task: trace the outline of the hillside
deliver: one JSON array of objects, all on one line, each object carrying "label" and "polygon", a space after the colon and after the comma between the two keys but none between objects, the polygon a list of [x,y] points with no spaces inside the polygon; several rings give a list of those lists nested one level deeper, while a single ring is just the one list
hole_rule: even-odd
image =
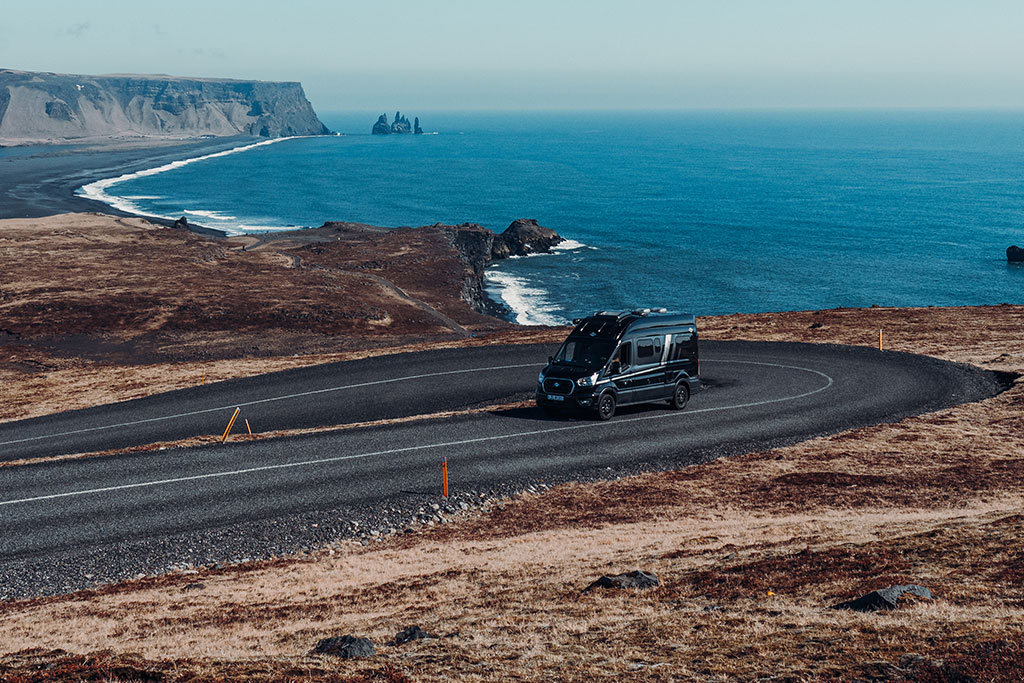
[{"label": "hillside", "polygon": [[[603,482],[561,485],[457,512],[447,504],[425,522],[391,533],[361,528],[306,556],[238,564],[194,567],[59,597],[0,603],[0,627],[8,635],[0,654],[0,676],[15,680],[121,680],[396,681],[689,680],[712,681],[1019,681],[1022,665],[1022,505],[1024,486],[1020,382],[1003,394],[986,401],[667,473],[651,473]],[[923,352],[1013,374],[1023,371],[1022,306],[971,308],[847,309],[701,318],[705,338],[874,344],[884,328],[887,348]],[[886,585],[922,583],[935,595],[888,612],[860,613],[829,609],[836,603]],[[373,658],[350,661],[309,653],[319,639],[344,634],[369,636],[379,649]],[[655,572],[662,585],[649,591],[581,592],[595,577],[637,568]],[[442,637],[394,645],[395,633],[412,623]],[[533,331],[531,339],[561,337],[562,330]]]},{"label": "hillside", "polygon": [[318,118],[299,83],[173,77],[164,75],[122,75],[92,76],[29,72],[0,69],[0,143],[57,142],[119,137],[179,138],[184,137],[249,135],[263,137],[328,134],[328,130]]}]

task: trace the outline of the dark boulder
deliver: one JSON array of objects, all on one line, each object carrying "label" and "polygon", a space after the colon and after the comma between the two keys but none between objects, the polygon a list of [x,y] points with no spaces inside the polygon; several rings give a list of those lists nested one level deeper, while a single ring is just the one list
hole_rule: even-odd
[{"label": "dark boulder", "polygon": [[546,253],[554,246],[565,240],[552,230],[539,225],[535,219],[517,219],[502,233],[496,236],[492,245],[491,257],[495,260],[516,256],[523,256],[536,253]]},{"label": "dark boulder", "polygon": [[372,128],[372,134],[377,135],[384,135],[392,133],[391,127],[388,123],[386,114],[381,114],[377,121]]},{"label": "dark boulder", "polygon": [[394,641],[395,646],[404,644],[415,640],[426,639],[435,639],[439,636],[423,631],[418,625],[414,625],[407,628],[396,634]]},{"label": "dark boulder", "polygon": [[173,228],[189,230],[189,225],[186,217],[183,216],[173,222]]},{"label": "dark boulder", "polygon": [[928,588],[918,585],[910,584],[892,586],[871,592],[856,599],[833,605],[831,609],[845,609],[863,612],[871,612],[894,609],[898,606],[901,597],[908,593],[915,596],[933,600],[933,596]]},{"label": "dark boulder", "polygon": [[347,659],[376,656],[376,650],[371,640],[367,638],[360,638],[349,635],[345,636],[321,639],[311,653],[331,655]]},{"label": "dark boulder", "polygon": [[585,588],[583,592],[585,593],[597,588],[613,588],[617,589],[636,588],[647,588],[659,586],[659,581],[656,575],[642,570],[635,570],[630,572],[612,576],[604,575]]},{"label": "dark boulder", "polygon": [[1014,245],[1007,248],[1006,252],[1007,262],[1024,262],[1024,249]]}]

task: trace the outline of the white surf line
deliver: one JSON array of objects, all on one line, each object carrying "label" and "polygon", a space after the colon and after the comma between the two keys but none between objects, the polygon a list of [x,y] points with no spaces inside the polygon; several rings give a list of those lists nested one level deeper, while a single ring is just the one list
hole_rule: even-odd
[{"label": "white surf line", "polygon": [[543,434],[600,428],[618,424],[685,416],[711,412],[753,407],[796,400],[820,393],[834,385],[833,378],[819,371],[803,367],[752,361],[704,361],[722,363],[739,363],[804,371],[818,375],[826,379],[826,384],[816,389],[792,396],[733,405],[648,416],[641,416],[612,421],[571,425],[560,427],[431,444],[411,446],[372,452],[232,470],[143,482],[90,489],[10,500],[0,502],[0,507],[35,502],[141,488],[146,488],[185,482],[237,476],[253,473],[287,469],[410,452],[534,436]]},{"label": "white surf line", "polygon": [[332,387],[232,404],[175,414],[113,424],[49,434],[1,442],[0,446],[4,446],[118,428],[187,417],[208,413],[303,397],[336,391],[432,377],[496,370],[503,370],[530,367],[542,367],[541,363],[524,364],[478,368],[430,373]]},{"label": "white surf line", "polygon": [[159,218],[171,220],[172,217],[144,211],[130,201],[125,197],[115,197],[108,194],[107,190],[115,185],[138,178],[150,176],[179,168],[196,162],[225,156],[280,142],[312,136],[289,136],[262,141],[196,157],[175,161],[156,167],[126,174],[120,176],[98,180],[79,187],[76,191],[76,195],[101,202],[117,209],[141,216]]}]

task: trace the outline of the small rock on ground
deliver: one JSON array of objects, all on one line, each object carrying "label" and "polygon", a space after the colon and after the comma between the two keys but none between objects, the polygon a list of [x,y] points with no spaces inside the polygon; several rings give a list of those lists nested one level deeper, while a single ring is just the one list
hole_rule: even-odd
[{"label": "small rock on ground", "polygon": [[872,612],[883,610],[895,609],[898,605],[900,598],[907,593],[923,598],[933,599],[933,596],[928,588],[910,583],[909,585],[897,585],[877,590],[855,599],[837,604],[832,606],[833,609],[845,609],[863,612]]},{"label": "small rock on ground", "polygon": [[371,640],[367,638],[361,638],[350,635],[346,635],[339,637],[327,638],[319,641],[312,652],[319,654],[325,654],[340,657],[346,659],[365,657],[370,657],[376,655],[376,650]]},{"label": "small rock on ground", "polygon": [[659,580],[655,574],[641,570],[635,570],[630,572],[612,576],[604,575],[585,588],[583,592],[588,592],[596,588],[647,588],[659,586]]},{"label": "small rock on ground", "polygon": [[413,625],[396,634],[394,641],[395,646],[401,645],[414,640],[425,639],[435,639],[439,636],[423,631],[418,625]]}]

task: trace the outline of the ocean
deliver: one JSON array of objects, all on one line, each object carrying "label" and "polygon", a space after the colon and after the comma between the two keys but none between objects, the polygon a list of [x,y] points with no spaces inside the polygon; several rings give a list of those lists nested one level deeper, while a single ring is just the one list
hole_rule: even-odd
[{"label": "ocean", "polygon": [[964,111],[736,111],[640,113],[491,113],[417,112],[427,136],[370,136],[378,111],[323,115],[323,121],[341,136],[288,139],[98,183],[85,192],[140,214],[178,218],[237,233],[317,226],[330,219],[394,226],[474,222],[500,232],[516,218],[534,218],[569,240],[553,253],[501,261],[488,271],[488,294],[507,303],[518,323],[557,324],[596,310],[662,306],[699,315],[864,306],[934,306],[1024,303],[1024,267],[1007,264],[1004,250],[1013,242],[1024,247],[1024,113]]}]

